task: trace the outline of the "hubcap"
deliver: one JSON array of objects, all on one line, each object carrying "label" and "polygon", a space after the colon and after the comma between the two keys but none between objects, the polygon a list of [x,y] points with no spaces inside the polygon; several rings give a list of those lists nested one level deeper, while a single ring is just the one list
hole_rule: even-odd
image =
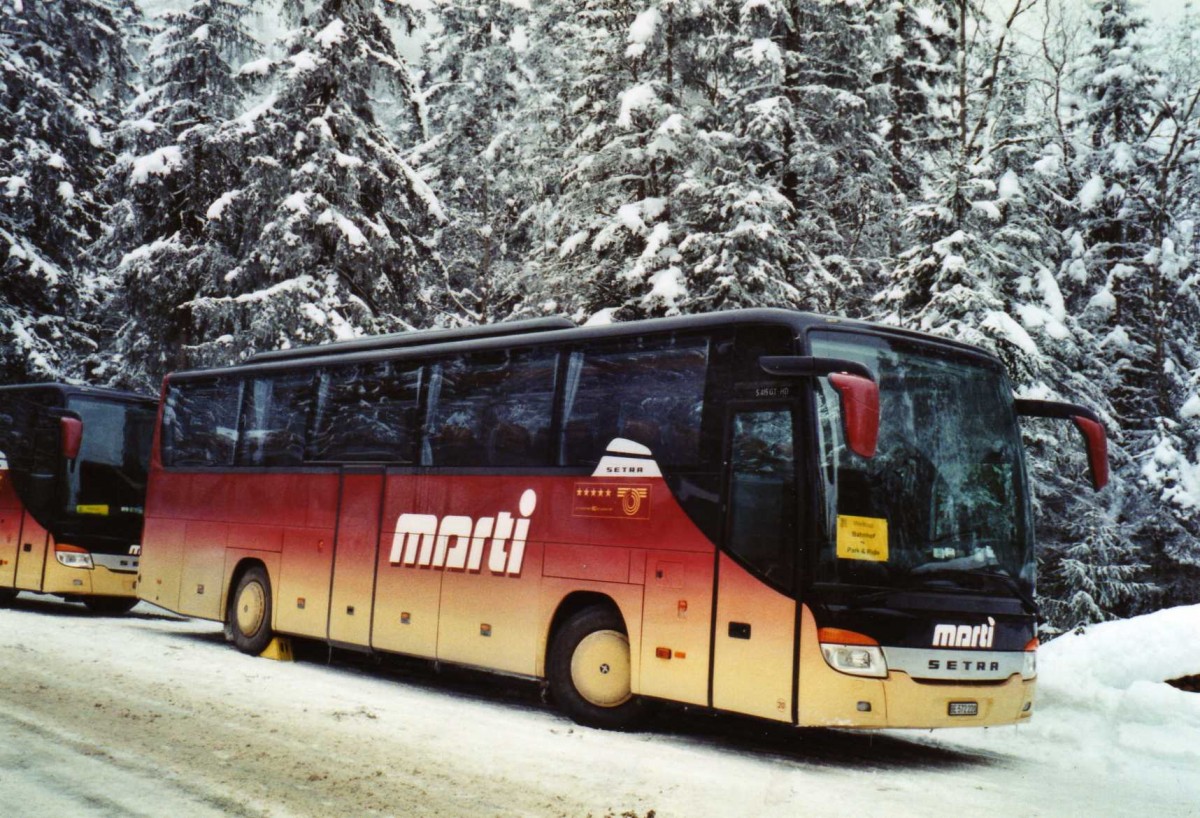
[{"label": "hubcap", "polygon": [[630,699],[630,657],[629,644],[626,635],[614,630],[605,630],[592,633],[583,638],[574,651],[571,662],[572,683],[581,696],[591,704],[601,707],[617,707]]},{"label": "hubcap", "polygon": [[263,622],[265,615],[265,595],[263,587],[258,582],[251,582],[244,587],[238,597],[236,615],[237,627],[244,636],[250,637],[258,632]]}]

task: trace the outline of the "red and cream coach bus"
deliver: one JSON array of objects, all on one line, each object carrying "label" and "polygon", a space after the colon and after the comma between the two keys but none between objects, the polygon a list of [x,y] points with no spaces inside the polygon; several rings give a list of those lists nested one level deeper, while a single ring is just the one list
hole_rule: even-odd
[{"label": "red and cream coach bus", "polygon": [[166,380],[148,497],[139,596],[178,613],[221,621],[238,648],[257,655],[277,633],[546,679],[557,703],[578,722],[615,728],[634,724],[649,700],[667,700],[803,725],[861,727],[1005,724],[1030,717],[1035,681],[1034,559],[1029,492],[1016,416],[1026,413],[1073,418],[1089,437],[1095,479],[1105,480],[1104,434],[1094,414],[1077,406],[1015,401],[999,361],[976,348],[894,329],[779,310],[749,310],[579,329],[560,319],[368,339],[257,355],[238,367],[173,374]]},{"label": "red and cream coach bus", "polygon": [[137,604],[135,589],[148,464],[156,413],[155,400],[116,390],[55,384],[0,386],[0,604],[9,602],[22,590],[80,600],[97,613],[123,613]]}]

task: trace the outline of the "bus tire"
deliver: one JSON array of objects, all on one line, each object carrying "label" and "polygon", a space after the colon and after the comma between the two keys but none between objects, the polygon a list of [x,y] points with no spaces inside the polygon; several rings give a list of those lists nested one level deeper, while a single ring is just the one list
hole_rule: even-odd
[{"label": "bus tire", "polygon": [[265,650],[274,635],[271,628],[272,594],[267,572],[260,566],[253,566],[243,573],[230,599],[226,616],[227,629],[236,647],[244,653],[257,656]]},{"label": "bus tire", "polygon": [[115,616],[127,613],[137,605],[139,601],[136,597],[132,598],[126,597],[86,596],[81,600],[92,614],[99,615]]},{"label": "bus tire", "polygon": [[13,603],[17,597],[18,591],[13,588],[0,588],[0,607],[7,607]]},{"label": "bus tire", "polygon": [[636,728],[646,719],[645,703],[631,693],[630,650],[626,630],[620,614],[608,606],[591,606],[572,615],[554,635],[548,657],[547,674],[550,690],[559,707],[578,724],[606,729],[625,730]]}]

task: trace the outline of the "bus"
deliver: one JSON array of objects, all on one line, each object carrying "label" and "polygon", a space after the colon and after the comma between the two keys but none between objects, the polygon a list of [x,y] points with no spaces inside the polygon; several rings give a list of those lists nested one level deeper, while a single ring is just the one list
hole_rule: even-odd
[{"label": "bus", "polygon": [[21,590],[79,600],[95,613],[120,615],[138,603],[135,591],[149,460],[157,413],[157,400],[111,389],[48,383],[0,387],[0,605],[10,603]]},{"label": "bus", "polygon": [[629,729],[661,700],[804,726],[879,728],[1013,724],[1031,717],[1036,679],[1035,561],[1029,486],[1018,423],[1020,413],[1071,419],[1083,433],[1095,485],[1107,480],[1104,429],[1093,412],[1070,404],[1015,400],[1000,360],[978,348],[894,328],[773,308],[582,327],[560,319],[387,336],[260,354],[234,367],[174,373],[165,379],[149,489],[138,593],[142,599],[180,614],[224,622],[227,638],[247,654],[261,654],[276,634],[319,640],[333,647],[412,656],[540,680],[569,717],[588,726]]}]

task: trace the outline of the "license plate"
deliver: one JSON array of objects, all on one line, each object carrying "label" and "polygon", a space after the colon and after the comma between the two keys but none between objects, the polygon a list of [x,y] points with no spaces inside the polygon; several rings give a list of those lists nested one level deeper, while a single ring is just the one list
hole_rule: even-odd
[{"label": "license plate", "polygon": [[957,716],[978,716],[978,702],[949,702],[948,715],[952,717]]}]

